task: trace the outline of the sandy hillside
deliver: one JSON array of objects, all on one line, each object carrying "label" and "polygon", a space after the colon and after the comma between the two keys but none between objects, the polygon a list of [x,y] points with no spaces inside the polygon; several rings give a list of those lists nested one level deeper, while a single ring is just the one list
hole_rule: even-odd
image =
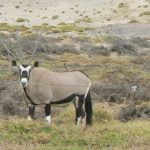
[{"label": "sandy hillside", "polygon": [[[44,23],[48,23],[51,25],[55,25],[62,22],[68,23],[69,22],[74,22],[87,16],[92,19],[91,25],[96,26],[103,24],[125,23],[128,22],[133,21],[142,22],[146,23],[150,21],[148,12],[149,10],[149,1],[141,0],[106,0],[50,0],[31,0],[33,1],[27,0],[0,0],[0,23],[4,22],[12,24],[23,24],[28,26],[41,24]],[[26,20],[22,22],[17,22],[16,20],[20,18],[24,18]],[[147,12],[147,14],[143,13]]]}]

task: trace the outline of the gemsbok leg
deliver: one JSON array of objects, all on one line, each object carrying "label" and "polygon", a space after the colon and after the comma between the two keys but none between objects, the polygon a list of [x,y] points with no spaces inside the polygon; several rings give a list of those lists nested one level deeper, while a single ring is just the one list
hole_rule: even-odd
[{"label": "gemsbok leg", "polygon": [[84,96],[76,96],[74,103],[75,104],[76,114],[76,123],[77,125],[82,124],[82,120],[85,116],[85,113],[83,109],[84,100]]},{"label": "gemsbok leg", "polygon": [[45,107],[45,118],[47,121],[49,126],[51,122],[51,104],[47,104]]},{"label": "gemsbok leg", "polygon": [[35,106],[33,105],[31,106],[30,104],[29,109],[29,116],[26,118],[29,120],[35,119],[34,118]]},{"label": "gemsbok leg", "polygon": [[85,105],[86,119],[86,125],[90,125],[91,127],[92,123],[93,111],[92,104],[90,91],[89,91],[85,99]]}]

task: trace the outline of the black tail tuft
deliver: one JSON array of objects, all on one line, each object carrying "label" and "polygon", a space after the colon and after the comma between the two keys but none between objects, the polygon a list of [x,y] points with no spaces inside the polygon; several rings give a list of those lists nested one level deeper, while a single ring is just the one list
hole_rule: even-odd
[{"label": "black tail tuft", "polygon": [[92,125],[92,121],[93,113],[92,103],[90,91],[89,91],[85,100],[85,105],[86,119],[86,124],[88,125]]}]

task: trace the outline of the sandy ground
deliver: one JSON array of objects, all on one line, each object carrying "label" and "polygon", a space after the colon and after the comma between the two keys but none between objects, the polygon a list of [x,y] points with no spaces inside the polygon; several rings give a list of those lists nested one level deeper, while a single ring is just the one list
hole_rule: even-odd
[{"label": "sandy ground", "polygon": [[[29,26],[36,25],[44,23],[48,23],[51,25],[55,25],[61,22],[65,22],[67,23],[74,22],[79,19],[81,19],[86,16],[90,17],[94,21],[90,24],[93,26],[99,26],[103,24],[126,23],[132,20],[137,20],[141,22],[145,22],[149,21],[149,16],[140,16],[140,14],[144,11],[148,11],[149,9],[149,2],[144,0],[91,0],[37,0],[0,0],[0,23],[5,22],[12,24],[23,24]],[[15,21],[19,18],[23,18],[28,20],[28,21],[20,23],[19,23]]]}]

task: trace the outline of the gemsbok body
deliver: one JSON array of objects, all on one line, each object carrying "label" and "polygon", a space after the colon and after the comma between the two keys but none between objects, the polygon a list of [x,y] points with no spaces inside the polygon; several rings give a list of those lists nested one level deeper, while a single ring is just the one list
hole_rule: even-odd
[{"label": "gemsbok body", "polygon": [[29,114],[28,119],[30,119],[34,118],[34,114],[35,106],[38,105],[44,104],[45,106],[45,111],[46,119],[50,125],[51,119],[51,104],[61,104],[72,101],[73,99],[75,100],[76,118],[76,124],[82,123],[82,120],[85,116],[86,120],[86,125],[91,125],[92,123],[92,114],[93,114],[91,97],[90,93],[91,81],[88,77],[88,76],[83,73],[79,71],[61,72],[62,73],[54,72],[53,72],[45,68],[39,67],[38,66],[38,62],[35,62],[34,66],[26,65],[21,65],[19,66],[20,74],[20,83],[22,86],[24,91],[27,98],[29,109]]}]

